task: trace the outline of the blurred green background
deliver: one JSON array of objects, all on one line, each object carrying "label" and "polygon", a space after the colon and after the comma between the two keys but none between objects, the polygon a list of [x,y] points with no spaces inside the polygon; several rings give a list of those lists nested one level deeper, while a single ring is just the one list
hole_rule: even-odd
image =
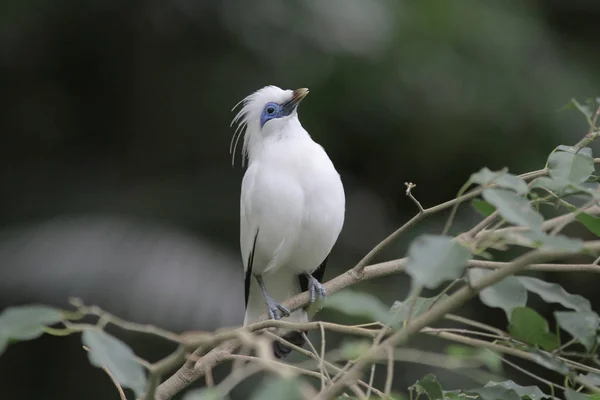
[{"label": "blurred green background", "polygon": [[[543,167],[547,155],[556,145],[575,143],[586,131],[585,120],[575,112],[557,112],[572,97],[583,98],[598,95],[600,60],[597,37],[600,2],[590,0],[548,1],[452,1],[332,0],[326,1],[82,0],[4,0],[0,6],[0,306],[37,302],[66,307],[68,296],[78,296],[125,318],[174,330],[209,330],[241,323],[243,316],[243,275],[239,255],[239,192],[243,168],[230,165],[231,107],[248,94],[270,83],[288,89],[307,87],[312,91],[300,108],[300,119],[313,138],[324,146],[343,177],[347,198],[346,224],[330,258],[327,280],[355,264],[368,250],[415,213],[415,207],[404,194],[406,181],[417,183],[414,194],[426,208],[453,197],[472,172],[484,166],[519,173]],[[90,367],[78,338],[46,338],[12,346],[0,358],[0,399],[119,399],[104,371]],[[388,304],[406,297],[409,281],[401,276],[370,282],[357,288],[374,293]],[[386,250],[379,260],[402,257],[411,238],[423,232],[440,233],[444,219],[431,218]],[[552,274],[546,277],[598,303],[600,298],[590,277]],[[142,356],[154,361],[172,349],[168,344],[117,331]],[[474,300],[463,313],[504,328],[506,323],[502,310],[486,309]],[[405,389],[429,369],[399,364],[395,388]],[[451,372],[435,371],[447,389],[476,384]],[[464,206],[452,231],[457,232],[478,220],[478,216]],[[416,338],[413,345],[440,351],[446,343]],[[343,317],[323,311],[319,317],[344,321]],[[507,377],[519,376],[507,368]],[[527,376],[520,383],[533,383]]]}]

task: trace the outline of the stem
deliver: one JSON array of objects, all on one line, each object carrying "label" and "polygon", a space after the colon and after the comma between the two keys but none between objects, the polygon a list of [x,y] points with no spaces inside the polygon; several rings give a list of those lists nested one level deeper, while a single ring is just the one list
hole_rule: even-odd
[{"label": "stem", "polygon": [[[482,290],[523,269],[530,264],[567,256],[564,252],[534,250],[517,258],[506,267],[495,271],[487,275],[477,283],[462,288],[446,299],[442,301],[399,331],[390,336],[378,346],[372,348],[359,358],[346,374],[326,390],[320,393],[317,399],[322,400],[331,398],[338,394],[348,382],[354,381],[368,362],[380,352],[382,347],[401,345],[411,336],[425,327],[436,322],[446,314],[459,307],[475,296]],[[600,242],[596,242],[589,246],[589,250],[600,250]]]}]

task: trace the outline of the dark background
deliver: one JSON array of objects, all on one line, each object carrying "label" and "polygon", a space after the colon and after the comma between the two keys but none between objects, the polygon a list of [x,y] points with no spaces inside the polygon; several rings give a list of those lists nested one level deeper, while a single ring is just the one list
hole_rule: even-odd
[{"label": "dark background", "polygon": [[[347,198],[346,224],[330,258],[326,280],[351,267],[372,247],[417,211],[404,193],[406,180],[417,184],[414,194],[427,207],[452,198],[471,173],[485,166],[496,169],[507,166],[514,174],[540,168],[555,145],[575,143],[586,131],[585,120],[575,112],[557,112],[572,97],[598,96],[600,57],[598,46],[599,1],[486,1],[476,0],[412,2],[385,0],[274,1],[132,0],[3,0],[0,9],[0,307],[35,302],[67,307],[68,296],[78,296],[125,318],[174,330],[209,330],[241,323],[243,312],[243,277],[239,254],[239,189],[244,169],[230,166],[231,107],[251,92],[269,84],[287,88],[309,87],[311,93],[301,105],[300,120],[316,141],[324,146],[343,177]],[[104,372],[89,365],[77,335],[67,338],[48,337],[12,346],[0,358],[0,399],[118,399],[116,392]],[[407,297],[407,277],[399,276],[359,285],[388,303]],[[440,233],[445,215],[427,220],[385,251],[380,260],[402,257],[411,238],[423,232]],[[598,302],[597,285],[585,275],[552,274],[544,277]],[[144,357],[154,361],[171,349],[166,343],[114,331]],[[463,313],[503,328],[506,324],[504,313],[473,301]],[[400,365],[394,387],[403,390],[431,369]],[[447,389],[477,385],[471,380],[446,371],[434,371]],[[464,207],[452,231],[457,232],[475,222],[477,216]],[[418,338],[412,344],[439,351],[447,344]],[[343,318],[325,310],[319,317],[338,320]],[[549,307],[533,302],[539,310],[550,315]],[[519,376],[507,366],[506,377]],[[519,383],[535,383],[526,376]]]}]

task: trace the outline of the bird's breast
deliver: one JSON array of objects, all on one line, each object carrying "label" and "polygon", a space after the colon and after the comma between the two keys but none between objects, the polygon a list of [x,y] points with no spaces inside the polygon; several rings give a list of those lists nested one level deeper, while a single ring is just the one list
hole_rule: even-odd
[{"label": "bird's breast", "polygon": [[285,266],[297,272],[313,272],[329,253],[336,241],[343,225],[345,209],[345,199],[343,186],[338,173],[322,147],[310,140],[297,141],[277,141],[262,149],[262,153],[252,161],[246,174],[251,174],[252,184],[246,185],[248,192],[242,194],[243,206],[251,224],[259,228],[256,249],[257,262],[254,269],[275,270]]}]

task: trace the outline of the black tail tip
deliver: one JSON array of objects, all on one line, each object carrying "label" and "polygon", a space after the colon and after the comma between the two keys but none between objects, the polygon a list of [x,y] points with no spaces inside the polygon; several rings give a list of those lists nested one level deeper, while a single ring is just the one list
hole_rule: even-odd
[{"label": "black tail tip", "polygon": [[[295,331],[284,334],[282,337],[283,339],[299,347],[303,347],[305,343],[305,340],[302,333]],[[273,352],[276,358],[281,359],[287,357],[292,349],[278,341],[273,341]]]}]

